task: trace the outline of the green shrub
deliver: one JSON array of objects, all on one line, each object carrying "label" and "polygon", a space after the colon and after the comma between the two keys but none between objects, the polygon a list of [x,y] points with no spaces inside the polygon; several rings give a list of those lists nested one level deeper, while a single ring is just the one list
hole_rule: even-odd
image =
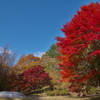
[{"label": "green shrub", "polygon": [[52,91],[48,91],[46,92],[48,96],[63,96],[67,94],[67,91],[65,90],[56,90],[56,89]]},{"label": "green shrub", "polygon": [[67,94],[67,91],[65,90],[60,90],[59,93],[60,96],[63,96]]},{"label": "green shrub", "polygon": [[51,91],[47,91],[46,94],[47,92],[47,96],[54,96],[53,92]]},{"label": "green shrub", "polygon": [[95,87],[91,87],[89,93],[89,94],[93,94],[97,92],[97,88]]},{"label": "green shrub", "polygon": [[88,91],[84,91],[83,93],[85,93],[87,95],[95,94],[97,92],[97,88],[92,86],[93,87],[89,87]]}]

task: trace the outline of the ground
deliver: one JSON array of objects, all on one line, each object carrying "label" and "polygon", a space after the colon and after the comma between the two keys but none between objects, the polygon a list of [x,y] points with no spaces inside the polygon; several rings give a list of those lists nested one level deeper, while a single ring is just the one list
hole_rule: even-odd
[{"label": "ground", "polygon": [[28,96],[25,98],[6,98],[8,97],[4,98],[0,97],[0,100],[100,100],[100,95],[98,96],[94,96],[86,97],[82,98],[84,97],[77,98],[79,97],[72,97],[72,98],[64,96],[34,96],[30,95],[32,96]]}]

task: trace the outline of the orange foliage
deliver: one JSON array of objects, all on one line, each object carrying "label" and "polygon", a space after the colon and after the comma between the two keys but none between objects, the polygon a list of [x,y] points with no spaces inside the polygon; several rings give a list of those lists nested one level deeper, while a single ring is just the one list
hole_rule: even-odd
[{"label": "orange foliage", "polygon": [[33,55],[34,54],[30,54],[26,56],[24,55],[20,58],[18,62],[15,66],[16,68],[19,72],[17,73],[21,73],[26,70],[32,67],[40,64],[41,60],[40,58]]}]

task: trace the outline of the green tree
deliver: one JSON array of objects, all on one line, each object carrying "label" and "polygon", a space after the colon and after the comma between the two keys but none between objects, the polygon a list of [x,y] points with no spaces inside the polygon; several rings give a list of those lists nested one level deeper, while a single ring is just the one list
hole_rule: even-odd
[{"label": "green tree", "polygon": [[58,50],[58,47],[54,44],[52,44],[47,52],[48,52],[48,55],[53,58],[56,58],[61,55]]},{"label": "green tree", "polygon": [[48,74],[49,72],[50,77],[52,78],[51,81],[51,87],[49,88],[54,89],[59,89],[57,90],[62,89],[67,89],[68,84],[65,83],[61,81],[61,77],[60,70],[58,63],[58,60],[55,58],[50,57],[47,51],[42,57],[41,60],[42,60],[41,64],[45,67],[45,70]]}]

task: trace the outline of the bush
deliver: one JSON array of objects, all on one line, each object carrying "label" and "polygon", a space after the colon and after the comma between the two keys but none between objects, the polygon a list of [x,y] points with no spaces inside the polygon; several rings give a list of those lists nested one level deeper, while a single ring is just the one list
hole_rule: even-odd
[{"label": "bush", "polygon": [[60,96],[66,95],[67,93],[67,91],[65,90],[60,90],[59,93]]},{"label": "bush", "polygon": [[51,91],[47,91],[46,94],[47,92],[47,96],[54,96],[54,93]]},{"label": "bush", "polygon": [[89,92],[87,93],[90,94],[95,94],[97,92],[97,88],[95,87],[91,87]]},{"label": "bush", "polygon": [[63,96],[67,94],[67,91],[65,90],[55,90],[51,91],[47,91],[47,95],[50,96]]}]

